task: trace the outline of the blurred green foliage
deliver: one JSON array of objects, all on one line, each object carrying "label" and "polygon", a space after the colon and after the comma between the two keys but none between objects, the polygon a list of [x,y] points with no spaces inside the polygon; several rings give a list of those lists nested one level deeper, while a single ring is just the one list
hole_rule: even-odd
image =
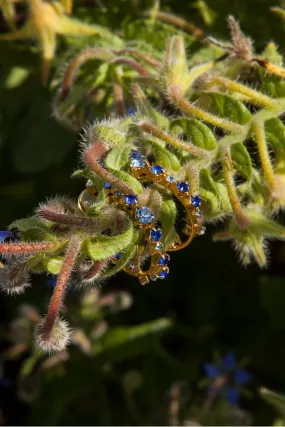
[{"label": "blurred green foliage", "polygon": [[[130,425],[175,424],[175,415],[181,424],[188,425],[203,418],[205,424],[224,425],[274,425],[283,425],[277,417],[284,417],[284,397],[264,392],[259,395],[257,391],[260,386],[285,394],[284,344],[285,322],[285,246],[278,242],[271,246],[272,255],[269,269],[262,272],[253,265],[246,270],[238,265],[234,254],[226,243],[213,244],[210,234],[202,240],[196,241],[183,253],[173,255],[172,273],[167,281],[154,283],[146,287],[139,287],[136,281],[122,273],[103,285],[102,291],[104,295],[119,289],[127,290],[132,295],[133,305],[125,311],[117,310],[114,316],[103,310],[85,311],[79,291],[68,296],[68,315],[71,323],[77,325],[87,336],[71,346],[68,357],[48,363],[48,358],[36,355],[31,349],[29,316],[19,311],[24,303],[42,311],[51,292],[45,285],[45,278],[38,278],[31,289],[23,296],[13,299],[1,295],[3,372],[2,377],[11,380],[11,387],[1,386],[3,423],[30,425]],[[76,198],[83,184],[69,178],[78,165],[78,134],[57,123],[52,116],[53,89],[42,88],[40,81],[40,57],[33,43],[1,43],[0,45],[0,138],[1,196],[0,228],[4,229],[9,223],[19,218],[28,216],[39,202],[55,194],[68,194]],[[273,6],[283,6],[282,1],[264,0],[241,0],[173,1],[162,1],[161,9],[187,18],[214,36],[227,39],[226,16],[232,13],[241,23],[243,30],[256,41],[255,46],[259,51],[272,39],[280,46],[280,52],[285,53],[284,37],[285,27],[280,18],[268,10]],[[217,350],[222,354],[231,348],[239,359],[247,358],[247,368],[254,376],[249,395],[242,397],[241,407],[233,409],[221,398],[205,417],[205,390],[198,385],[204,375],[202,366]],[[152,2],[135,0],[79,0],[75,2],[74,15],[88,23],[104,25],[120,33],[123,25],[139,17],[142,11],[152,6]],[[66,50],[80,51],[82,41],[75,38],[60,38],[51,78],[56,84],[57,74],[56,68]],[[88,346],[88,334],[108,317],[108,328],[93,336],[92,350]],[[104,117],[106,110],[102,104],[93,114],[95,118]],[[25,10],[20,4],[17,10],[20,21],[25,19]],[[173,414],[173,402],[179,400],[179,413]],[[4,20],[0,21],[0,32],[7,31]],[[172,388],[177,384],[180,392],[178,399]],[[25,345],[20,352],[12,346],[23,345],[23,337]],[[15,339],[15,325],[21,326]],[[130,36],[140,38],[136,30]]]}]

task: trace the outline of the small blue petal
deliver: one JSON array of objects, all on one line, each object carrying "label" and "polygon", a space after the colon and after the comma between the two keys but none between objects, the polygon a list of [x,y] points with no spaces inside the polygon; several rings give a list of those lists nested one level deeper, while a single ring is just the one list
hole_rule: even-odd
[{"label": "small blue petal", "polygon": [[49,287],[54,287],[56,284],[57,280],[57,276],[55,275],[53,276],[49,279],[46,280],[46,285]]},{"label": "small blue petal", "polygon": [[205,373],[208,378],[214,378],[214,379],[220,376],[221,376],[221,374],[220,370],[218,366],[212,363],[207,363],[203,365],[203,366]]},{"label": "small blue petal", "polygon": [[14,239],[15,237],[13,233],[9,231],[0,231],[0,242],[4,242],[6,238]]},{"label": "small blue petal", "polygon": [[135,109],[131,107],[130,107],[128,108],[127,109],[127,116],[130,116],[135,114]]},{"label": "small blue petal", "polygon": [[235,369],[236,361],[236,360],[235,356],[233,352],[228,352],[224,357],[222,360],[223,365],[226,371],[231,371]]},{"label": "small blue petal", "polygon": [[228,387],[226,390],[226,397],[229,403],[233,405],[237,405],[239,402],[239,393],[237,389],[232,387]]},{"label": "small blue petal", "polygon": [[235,376],[235,381],[237,385],[239,385],[247,383],[251,381],[252,377],[252,375],[248,372],[242,368],[240,368],[236,371]]}]

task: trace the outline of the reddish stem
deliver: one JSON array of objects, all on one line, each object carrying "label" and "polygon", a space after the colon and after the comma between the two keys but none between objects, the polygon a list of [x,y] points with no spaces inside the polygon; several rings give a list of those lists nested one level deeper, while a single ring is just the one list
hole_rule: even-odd
[{"label": "reddish stem", "polygon": [[125,115],[124,96],[123,90],[121,85],[119,83],[115,82],[113,86],[113,91],[115,103],[116,108],[119,115],[119,116],[123,117]]},{"label": "reddish stem", "polygon": [[113,54],[111,50],[103,48],[91,48],[84,51],[75,57],[69,65],[65,73],[61,93],[61,100],[64,100],[68,96],[74,79],[79,69],[83,64],[89,60],[95,59],[108,60],[112,58]]},{"label": "reddish stem", "polygon": [[96,142],[83,153],[83,159],[86,164],[90,166],[93,171],[104,179],[105,181],[110,183],[114,187],[120,191],[125,194],[130,194],[135,195],[135,192],[127,184],[120,180],[118,178],[108,171],[100,164],[99,159],[107,152],[107,148],[100,142]]},{"label": "reddish stem", "polygon": [[112,64],[117,64],[126,65],[130,68],[138,72],[140,75],[145,76],[149,76],[150,74],[142,65],[133,59],[128,57],[122,56],[114,58],[109,62]]},{"label": "reddish stem", "polygon": [[48,252],[54,250],[59,247],[59,242],[41,242],[39,243],[4,243],[0,244],[0,253],[20,254],[27,253],[33,253]]},{"label": "reddish stem", "polygon": [[70,240],[58,278],[50,302],[47,316],[46,317],[44,327],[45,334],[48,338],[52,330],[53,326],[58,314],[63,300],[64,294],[74,266],[79,251],[82,243],[82,240],[77,236],[73,236]]}]

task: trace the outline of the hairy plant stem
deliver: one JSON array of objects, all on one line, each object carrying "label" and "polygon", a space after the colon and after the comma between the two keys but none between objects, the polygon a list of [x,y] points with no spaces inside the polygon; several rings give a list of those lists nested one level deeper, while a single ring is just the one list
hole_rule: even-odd
[{"label": "hairy plant stem", "polygon": [[81,246],[82,242],[81,238],[76,235],[70,239],[60,272],[51,299],[48,310],[48,313],[45,319],[45,323],[43,328],[45,332],[47,339],[51,334],[54,323],[58,315],[63,299],[66,288],[69,280]]}]

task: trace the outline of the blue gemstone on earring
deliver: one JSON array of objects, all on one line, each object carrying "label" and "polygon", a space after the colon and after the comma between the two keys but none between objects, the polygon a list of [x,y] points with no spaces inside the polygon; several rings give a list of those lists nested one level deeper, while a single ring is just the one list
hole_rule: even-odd
[{"label": "blue gemstone on earring", "polygon": [[150,224],[154,219],[154,212],[148,207],[141,207],[136,209],[136,217],[141,224]]},{"label": "blue gemstone on earring", "polygon": [[195,212],[196,217],[202,217],[202,211],[199,209],[198,208]]},{"label": "blue gemstone on earring", "polygon": [[110,189],[111,188],[111,184],[107,182],[104,184],[105,189]]},{"label": "blue gemstone on earring", "polygon": [[172,183],[176,180],[171,176],[167,176],[166,179],[169,183]]},{"label": "blue gemstone on earring", "polygon": [[151,168],[151,172],[156,175],[159,175],[163,173],[164,172],[162,167],[158,165],[153,165]]},{"label": "blue gemstone on earring", "polygon": [[122,193],[118,191],[116,192],[118,193],[116,193],[118,197],[121,197],[122,195]]},{"label": "blue gemstone on earring", "polygon": [[163,279],[167,277],[169,273],[169,269],[167,267],[165,268],[158,273],[158,277],[161,279]]},{"label": "blue gemstone on earring", "polygon": [[129,157],[131,158],[130,165],[131,167],[136,168],[140,168],[144,166],[145,166],[145,162],[142,155],[139,151],[132,151]]},{"label": "blue gemstone on earring", "polygon": [[124,196],[124,200],[126,204],[127,205],[135,205],[137,202],[137,196],[133,195],[126,195]]},{"label": "blue gemstone on earring", "polygon": [[157,242],[161,239],[162,235],[162,230],[159,228],[156,228],[152,229],[150,233],[150,237],[152,241]]},{"label": "blue gemstone on earring", "polygon": [[190,201],[191,199],[191,202],[192,206],[197,207],[199,207],[201,203],[200,197],[196,195],[192,195]]},{"label": "blue gemstone on earring", "polygon": [[184,181],[181,181],[177,183],[177,187],[180,192],[185,193],[189,192],[189,185],[188,183]]},{"label": "blue gemstone on earring", "polygon": [[121,255],[120,253],[116,253],[114,256],[115,259],[118,260],[120,259]]},{"label": "blue gemstone on earring", "polygon": [[202,227],[199,232],[199,235],[205,235],[206,231],[206,227]]},{"label": "blue gemstone on earring", "polygon": [[163,256],[159,258],[158,263],[159,265],[166,266],[168,263],[170,259],[170,256],[167,254],[163,255]]}]

